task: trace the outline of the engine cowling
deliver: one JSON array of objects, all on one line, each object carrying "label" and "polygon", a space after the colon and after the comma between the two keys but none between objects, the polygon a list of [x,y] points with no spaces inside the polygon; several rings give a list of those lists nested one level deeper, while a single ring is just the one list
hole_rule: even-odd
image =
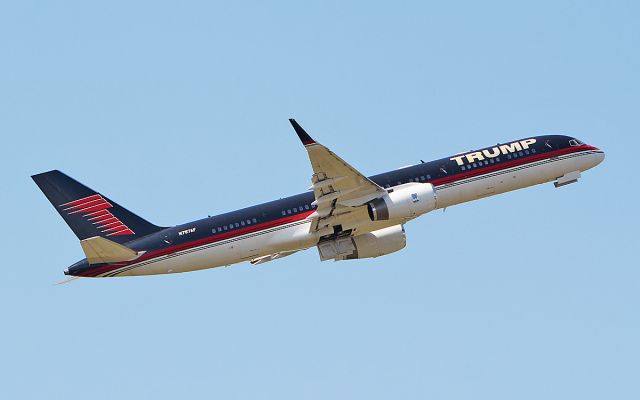
[{"label": "engine cowling", "polygon": [[351,237],[343,237],[321,242],[317,245],[321,260],[324,261],[332,259],[337,261],[341,260],[371,258],[389,254],[403,249],[406,245],[406,239],[403,225],[396,225],[390,227]]},{"label": "engine cowling", "polygon": [[384,197],[373,200],[367,204],[368,213],[371,221],[380,221],[391,220],[399,218],[406,219],[410,219],[433,210],[436,208],[436,194],[432,184],[428,183],[410,183],[394,187],[392,192],[386,194]]},{"label": "engine cowling", "polygon": [[355,247],[355,251],[344,259],[356,259],[373,258],[393,253],[402,249],[406,246],[406,237],[404,228],[401,224],[390,227],[352,237],[353,243]]}]

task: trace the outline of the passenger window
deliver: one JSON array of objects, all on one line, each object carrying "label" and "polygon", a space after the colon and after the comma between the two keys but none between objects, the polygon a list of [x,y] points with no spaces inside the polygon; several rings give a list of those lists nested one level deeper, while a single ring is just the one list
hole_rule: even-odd
[{"label": "passenger window", "polygon": [[501,161],[499,157],[497,157],[496,160],[496,162],[500,162]]},{"label": "passenger window", "polygon": [[411,178],[410,177],[409,182],[413,182],[413,178]]},{"label": "passenger window", "polygon": [[294,207],[293,209],[293,213],[297,213],[298,210],[297,207]]},{"label": "passenger window", "polygon": [[238,228],[239,226],[239,224],[238,223],[234,223],[235,228]]},{"label": "passenger window", "polygon": [[523,155],[524,155],[522,151],[519,151],[518,154],[521,158]]},{"label": "passenger window", "polygon": [[525,150],[525,154],[528,155],[530,154],[529,150]]},{"label": "passenger window", "polygon": [[288,214],[290,215],[292,213],[290,208],[289,210],[288,208],[287,213]]},{"label": "passenger window", "polygon": [[493,158],[488,161],[492,164],[494,164],[494,162],[495,162]]},{"label": "passenger window", "polygon": [[222,232],[222,228],[221,227],[217,227],[217,231],[220,232]]},{"label": "passenger window", "polygon": [[304,206],[305,210],[309,210],[309,205],[306,205]]},{"label": "passenger window", "polygon": [[472,164],[474,168],[477,167],[477,163],[473,162],[475,163]]},{"label": "passenger window", "polygon": [[536,149],[534,148],[532,148],[531,151],[532,153],[536,153]]},{"label": "passenger window", "polygon": [[466,169],[464,165],[462,167],[461,165],[461,170],[464,171],[466,170],[464,169]]},{"label": "passenger window", "polygon": [[425,181],[425,176],[420,176],[420,180],[423,181]]},{"label": "passenger window", "polygon": [[513,157],[509,154],[507,154],[507,159],[511,159]]},{"label": "passenger window", "polygon": [[228,230],[228,228],[226,224],[224,227],[223,225],[223,230],[226,231]]},{"label": "passenger window", "polygon": [[284,211],[281,211],[281,213],[283,216],[286,215],[286,211],[282,210]]},{"label": "passenger window", "polygon": [[431,179],[431,175],[429,173],[427,176],[428,181],[429,180]]},{"label": "passenger window", "polygon": [[246,220],[247,225],[250,225],[251,224],[251,220]]},{"label": "passenger window", "polygon": [[254,224],[257,223],[257,219],[256,218],[252,218],[252,221]]},{"label": "passenger window", "polygon": [[486,165],[490,164],[489,163],[488,160],[485,160],[484,163]]}]

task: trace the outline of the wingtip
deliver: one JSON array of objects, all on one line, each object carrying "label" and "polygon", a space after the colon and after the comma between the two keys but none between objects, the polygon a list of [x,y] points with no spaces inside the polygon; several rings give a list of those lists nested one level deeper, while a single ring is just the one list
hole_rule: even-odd
[{"label": "wingtip", "polygon": [[305,130],[299,125],[295,119],[291,118],[290,117],[289,122],[290,122],[301,141],[305,146],[307,145],[316,144],[315,140],[311,138]]}]

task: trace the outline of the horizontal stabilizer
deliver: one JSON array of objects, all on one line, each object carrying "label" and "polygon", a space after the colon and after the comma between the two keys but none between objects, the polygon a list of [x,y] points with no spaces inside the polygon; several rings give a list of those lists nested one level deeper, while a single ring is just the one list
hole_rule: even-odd
[{"label": "horizontal stabilizer", "polygon": [[139,253],[125,246],[102,237],[96,236],[79,241],[89,263],[89,264],[110,263],[116,262],[131,261],[139,257],[143,253]]}]

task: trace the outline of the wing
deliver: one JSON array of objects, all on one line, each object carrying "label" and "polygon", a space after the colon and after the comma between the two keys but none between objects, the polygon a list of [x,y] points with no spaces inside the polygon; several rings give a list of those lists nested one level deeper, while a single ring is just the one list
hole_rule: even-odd
[{"label": "wing", "polygon": [[319,232],[321,236],[333,233],[333,226],[340,225],[343,221],[347,221],[350,214],[362,209],[369,201],[384,196],[386,191],[354,168],[330,150],[312,139],[307,133],[293,118],[289,121],[307,150],[313,171],[312,179],[312,187],[315,197],[316,212],[312,214],[313,222],[311,226],[311,231]]}]

